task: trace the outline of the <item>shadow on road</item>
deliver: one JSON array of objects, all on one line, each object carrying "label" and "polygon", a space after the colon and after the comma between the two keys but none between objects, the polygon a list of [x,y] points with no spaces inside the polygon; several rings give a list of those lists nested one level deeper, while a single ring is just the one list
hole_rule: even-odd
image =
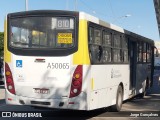
[{"label": "shadow on road", "polygon": [[34,109],[43,113],[44,111],[46,112],[46,116],[56,117],[61,118],[61,117],[66,118],[64,117],[69,118],[77,118],[75,119],[79,118],[83,119],[87,119],[99,116],[103,116],[103,114],[105,114],[109,109],[110,108],[97,109],[99,110],[86,111],[70,110],[66,110],[54,109],[38,108],[33,107],[36,108]]},{"label": "shadow on road", "polygon": [[0,107],[1,105],[1,104],[5,104],[5,99],[0,99]]}]

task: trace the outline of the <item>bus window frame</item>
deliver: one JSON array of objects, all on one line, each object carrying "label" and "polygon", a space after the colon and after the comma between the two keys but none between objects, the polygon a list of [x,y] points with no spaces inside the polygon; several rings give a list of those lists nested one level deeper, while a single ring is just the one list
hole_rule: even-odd
[{"label": "bus window frame", "polygon": [[[146,47],[147,49],[146,48],[147,53],[146,58],[146,63],[151,63],[152,59],[153,56],[151,55],[153,54],[152,51],[152,47],[148,42]],[[149,58],[148,56],[149,54]]]},{"label": "bus window frame", "polygon": [[[122,46],[122,36],[124,36],[124,33],[119,32],[103,26],[101,25],[95,24],[97,23],[88,22],[88,32],[90,28],[95,29],[93,28],[101,29],[101,34],[102,48],[102,50],[104,45],[103,42],[103,33],[104,31],[109,32],[110,32],[111,36],[111,45],[110,47],[106,46],[108,47],[106,48],[111,48],[111,60],[112,61],[108,62],[103,63],[102,61],[104,60],[99,61],[98,63],[94,63],[91,61],[92,66],[93,65],[104,64],[129,64],[129,55],[128,51],[129,53],[128,46],[130,44],[127,44],[127,48],[123,49]],[[120,61],[116,62],[113,61],[113,49],[119,49],[120,51]],[[120,39],[120,47],[114,47],[114,37],[113,37],[115,33],[121,36]],[[128,58],[127,61],[125,61],[123,60],[124,56],[123,51],[124,51],[126,50],[128,54]],[[90,50],[90,45],[90,44],[94,44],[89,42],[90,41],[90,37],[89,35],[91,34],[88,34],[88,49]],[[92,60],[91,57],[90,55],[90,59],[91,60]],[[90,53],[90,52],[89,50],[89,55]],[[103,59],[103,56],[102,57]]]},{"label": "bus window frame", "polygon": [[[47,10],[41,11],[42,10],[38,11],[29,11],[25,12],[13,13],[7,15],[7,29],[8,33],[7,38],[7,46],[8,50],[12,52],[13,54],[25,56],[66,56],[75,53],[78,49],[78,40],[79,22],[79,14],[78,12],[64,11],[57,11]],[[74,19],[75,25],[74,35],[75,37],[75,41],[74,45],[70,48],[62,48],[58,49],[48,48],[39,49],[39,48],[30,49],[22,48],[18,48],[11,46],[9,42],[10,40],[10,35],[9,35],[11,28],[10,20],[16,18],[24,18],[26,17],[70,17]]]},{"label": "bus window frame", "polygon": [[[102,31],[102,45],[103,49],[107,49],[111,52],[109,52],[110,56],[109,60],[108,58],[106,62],[101,62],[104,64],[108,64],[112,62],[113,61],[112,58],[112,45],[113,39],[112,41],[113,37],[112,39],[113,36],[111,30],[104,28]],[[110,35],[110,46],[109,44],[105,44],[104,41],[105,41],[104,38],[105,40],[104,35],[107,35],[105,34]],[[104,57],[102,54],[102,58]],[[104,61],[103,59],[101,60]],[[104,53],[104,50],[103,51]]]},{"label": "bus window frame", "polygon": [[[122,61],[122,40],[121,40],[121,35],[123,33],[117,32],[117,31],[113,31],[113,33],[112,33],[113,35],[112,36],[113,36],[113,40],[112,40],[112,60],[113,60],[113,63],[123,63],[123,61]],[[114,51],[119,51],[119,59],[117,58],[117,61],[114,61]],[[119,40],[119,46],[116,46],[116,44],[115,44],[116,41],[115,40],[117,40],[117,39],[115,39],[115,36],[119,38],[118,40]],[[117,57],[118,57],[118,56]]]},{"label": "bus window frame", "polygon": [[[94,43],[91,43],[90,38],[90,33],[88,35],[88,46],[89,50],[88,48],[89,52],[89,55],[90,53],[91,54],[90,52],[90,46],[95,46],[99,48],[99,49],[102,48],[103,49],[102,46],[102,41],[103,43],[102,36],[102,31],[100,26],[96,25],[97,26],[88,26],[88,31],[91,32],[89,31],[91,27],[92,28],[93,34],[92,33],[93,37],[93,38],[92,42]],[[96,44],[95,41],[95,30],[94,32],[95,29],[100,30],[100,41],[101,43],[100,44]],[[93,58],[91,58],[91,55],[90,54],[90,57],[91,63],[92,64],[102,64],[101,61],[102,57],[102,55],[100,56],[101,58],[100,60],[95,60],[93,63]],[[103,53],[102,52],[102,54],[103,54]],[[103,51],[103,50],[102,50],[102,51]]]}]

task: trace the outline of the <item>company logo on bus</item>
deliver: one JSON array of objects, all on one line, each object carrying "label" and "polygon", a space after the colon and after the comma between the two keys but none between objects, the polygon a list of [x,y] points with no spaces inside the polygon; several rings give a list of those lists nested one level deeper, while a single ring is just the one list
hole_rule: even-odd
[{"label": "company logo on bus", "polygon": [[117,70],[112,68],[111,73],[111,78],[118,78],[122,76],[120,70]]}]

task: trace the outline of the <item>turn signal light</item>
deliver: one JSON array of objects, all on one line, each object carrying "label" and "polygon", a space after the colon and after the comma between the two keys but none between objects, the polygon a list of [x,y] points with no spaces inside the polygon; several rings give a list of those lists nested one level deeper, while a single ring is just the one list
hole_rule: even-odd
[{"label": "turn signal light", "polygon": [[76,73],[75,76],[76,79],[79,79],[80,78],[80,74],[78,73]]},{"label": "turn signal light", "polygon": [[9,76],[12,74],[8,71],[6,71],[6,75]]}]

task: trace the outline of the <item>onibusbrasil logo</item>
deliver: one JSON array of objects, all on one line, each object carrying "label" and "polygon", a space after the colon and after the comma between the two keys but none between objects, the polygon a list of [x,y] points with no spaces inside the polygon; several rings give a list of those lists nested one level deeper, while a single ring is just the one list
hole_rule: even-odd
[{"label": "onibusbrasil logo", "polygon": [[6,118],[13,117],[42,117],[42,114],[38,112],[39,113],[35,112],[2,112],[1,118],[2,117],[8,117]]}]

